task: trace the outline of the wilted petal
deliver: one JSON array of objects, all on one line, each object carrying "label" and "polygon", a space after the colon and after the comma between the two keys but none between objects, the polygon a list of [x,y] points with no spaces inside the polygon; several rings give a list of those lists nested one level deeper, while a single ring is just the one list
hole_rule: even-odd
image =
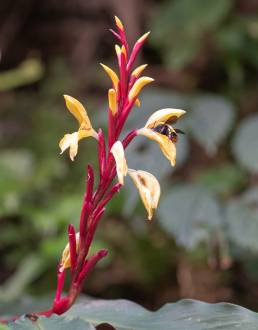
[{"label": "wilted petal", "polygon": [[[63,251],[60,266],[60,271],[62,272],[64,269],[72,267],[71,266],[70,251],[70,247],[68,242]],[[78,253],[79,239],[79,233],[76,233],[76,250]]]},{"label": "wilted petal", "polygon": [[170,162],[172,166],[175,166],[176,162],[176,148],[174,144],[167,136],[154,131],[152,129],[148,128],[144,128],[137,130],[137,134],[145,136],[150,139],[156,141],[159,145],[161,149],[161,150],[165,156]]},{"label": "wilted petal", "polygon": [[124,149],[122,144],[120,141],[116,141],[118,142],[115,142],[110,150],[114,157],[116,164],[116,169],[119,183],[123,185],[124,183],[124,176],[126,176],[128,170],[124,152]]},{"label": "wilted petal", "polygon": [[166,109],[162,109],[155,112],[150,116],[145,126],[145,127],[150,128],[152,128],[162,123],[168,123],[174,121],[175,121],[180,117],[186,113],[186,111],[185,110],[169,108],[164,108]]},{"label": "wilted petal", "polygon": [[144,171],[138,170],[138,171],[130,169],[129,168],[128,173],[134,182],[139,191],[142,201],[148,213],[148,219],[151,220],[153,215],[153,211],[157,208],[160,196],[160,186],[158,180],[151,173]]}]

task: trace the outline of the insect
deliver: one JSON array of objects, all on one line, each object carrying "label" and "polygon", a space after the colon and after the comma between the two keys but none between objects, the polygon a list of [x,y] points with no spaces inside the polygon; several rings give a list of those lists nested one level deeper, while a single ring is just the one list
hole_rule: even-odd
[{"label": "insect", "polygon": [[178,133],[181,134],[185,134],[182,130],[178,129],[175,128],[175,129],[171,126],[167,124],[160,124],[153,128],[154,131],[163,135],[166,135],[172,142],[176,143],[178,139]]}]

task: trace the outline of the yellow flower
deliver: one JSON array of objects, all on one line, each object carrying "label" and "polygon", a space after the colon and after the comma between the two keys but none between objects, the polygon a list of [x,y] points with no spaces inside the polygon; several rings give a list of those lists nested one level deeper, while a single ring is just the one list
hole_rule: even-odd
[{"label": "yellow flower", "polygon": [[128,96],[129,100],[130,101],[139,95],[140,92],[142,88],[146,85],[150,83],[155,80],[152,78],[143,76],[143,77],[140,78],[136,80],[130,91]]},{"label": "yellow flower", "polygon": [[86,111],[82,104],[79,101],[72,97],[64,94],[66,105],[68,109],[77,120],[80,125],[78,131],[71,134],[65,134],[59,143],[61,151],[61,155],[66,149],[70,148],[70,152],[69,152],[72,162],[77,153],[78,149],[78,143],[81,139],[92,136],[98,140],[98,136],[95,130],[93,129],[90,121]]},{"label": "yellow flower", "polygon": [[116,141],[113,145],[110,151],[112,153],[116,163],[116,169],[119,183],[123,185],[124,185],[124,178],[127,174],[128,169],[125,157],[124,150],[122,143],[120,141]]},{"label": "yellow flower", "polygon": [[[171,138],[170,138],[172,134],[177,135],[175,130],[169,124],[176,121],[180,117],[185,114],[185,110],[166,108],[168,109],[162,109],[157,111],[151,115],[146,124],[144,128],[139,129],[137,132],[138,135],[143,135],[154,141],[158,143],[162,151],[165,156],[170,162],[173,167],[176,163],[176,148],[174,143]],[[161,133],[159,128],[162,127],[163,124],[165,129],[162,131],[166,131],[170,134]]]},{"label": "yellow flower", "polygon": [[[63,270],[71,267],[70,250],[70,246],[68,242],[63,251],[60,266],[61,266],[60,269],[61,273]],[[79,241],[79,233],[80,232],[76,233],[76,250],[78,253]]]},{"label": "yellow flower", "polygon": [[150,173],[145,171],[139,170],[137,171],[129,168],[128,173],[132,179],[136,186],[139,191],[142,201],[147,211],[148,215],[148,219],[151,220],[153,215],[153,211],[157,208],[160,196],[160,186],[158,180]]}]

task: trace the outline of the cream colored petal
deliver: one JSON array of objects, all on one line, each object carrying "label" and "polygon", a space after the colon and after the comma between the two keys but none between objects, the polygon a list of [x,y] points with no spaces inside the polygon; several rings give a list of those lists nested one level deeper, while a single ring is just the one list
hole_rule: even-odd
[{"label": "cream colored petal", "polygon": [[92,128],[92,126],[86,111],[83,105],[76,99],[68,95],[64,95],[65,102],[68,109],[73,115],[76,118],[80,125],[83,123],[88,128]]},{"label": "cream colored petal", "polygon": [[61,150],[61,155],[66,149],[70,148],[69,154],[72,161],[74,160],[74,158],[77,154],[78,150],[79,132],[75,132],[71,134],[65,134],[63,138],[61,140],[59,144],[59,146]]},{"label": "cream colored petal", "polygon": [[176,148],[174,143],[165,135],[156,132],[151,129],[147,128],[142,128],[137,131],[137,134],[145,136],[150,139],[156,141],[159,145],[161,149],[161,150],[165,156],[170,162],[172,166],[175,166],[176,162]]},{"label": "cream colored petal", "polygon": [[140,196],[148,214],[148,219],[151,220],[153,215],[153,211],[157,208],[160,197],[160,186],[158,180],[151,173],[144,171],[138,170],[138,171],[130,169],[129,168],[128,173],[134,182],[138,190],[139,190]]},{"label": "cream colored petal", "polygon": [[173,119],[173,117],[178,118],[185,114],[186,112],[185,110],[168,108],[164,108],[166,109],[162,109],[155,112],[150,116],[145,126],[145,127],[150,128],[156,127],[158,123],[159,124],[169,122],[169,120]]},{"label": "cream colored petal", "polygon": [[[69,268],[71,267],[70,252],[70,247],[68,242],[63,251],[60,266],[60,271],[62,272],[64,269]],[[79,233],[80,232],[76,233],[76,250],[78,253],[79,239]]]},{"label": "cream colored petal", "polygon": [[137,97],[141,90],[144,86],[150,83],[155,80],[152,78],[143,76],[143,77],[140,78],[136,80],[129,93],[129,95],[128,97],[130,102],[134,97]]},{"label": "cream colored petal", "polygon": [[113,155],[116,163],[116,169],[119,183],[123,185],[124,185],[124,178],[127,174],[128,169],[125,157],[124,150],[122,143],[120,141],[116,141],[113,145],[110,151]]}]

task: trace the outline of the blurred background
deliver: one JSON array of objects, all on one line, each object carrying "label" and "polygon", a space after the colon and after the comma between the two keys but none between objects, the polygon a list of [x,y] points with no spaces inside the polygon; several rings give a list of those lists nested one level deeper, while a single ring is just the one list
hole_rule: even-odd
[{"label": "blurred background", "polygon": [[93,249],[108,247],[110,256],[98,265],[85,284],[84,292],[94,297],[130,299],[153,309],[185,297],[212,302],[225,301],[237,303],[257,310],[258,296],[258,65],[258,0],[132,0],[128,1],[108,0],[56,0],[34,1],[9,0],[0,2],[0,116],[0,312],[18,300],[28,303],[30,296],[37,297],[34,306],[52,297],[56,282],[56,270],[60,255],[66,243],[67,223],[78,223],[84,188],[85,167],[88,162],[96,164],[96,144],[91,139],[80,142],[80,151],[74,163],[69,160],[67,154],[59,156],[58,142],[65,132],[72,132],[78,125],[64,107],[63,94],[70,94],[82,101],[87,108],[95,127],[106,127],[106,93],[110,83],[98,63],[102,62],[116,68],[113,36],[107,29],[114,27],[113,15],[120,16],[126,28],[130,44],[146,31],[152,32],[137,63],[150,63],[145,74],[155,78],[155,85],[147,88],[141,95],[142,107],[133,110],[127,128],[142,127],[151,112],[163,107],[178,107],[189,111],[177,126],[187,132],[178,143],[178,160],[176,168],[172,169],[155,144],[139,137],[128,149],[127,158],[131,168],[149,170],[160,179],[162,190],[161,202],[152,223],[146,221],[146,213],[132,184],[128,179],[122,192],[110,204],[97,233]]}]

